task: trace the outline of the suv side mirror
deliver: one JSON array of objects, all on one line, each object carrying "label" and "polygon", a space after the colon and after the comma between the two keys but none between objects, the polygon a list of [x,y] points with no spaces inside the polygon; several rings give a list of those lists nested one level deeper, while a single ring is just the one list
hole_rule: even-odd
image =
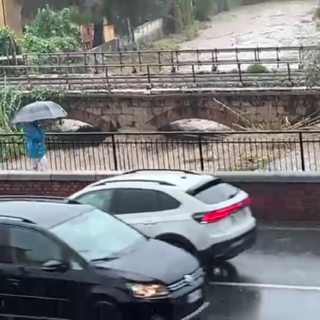
[{"label": "suv side mirror", "polygon": [[62,273],[67,271],[70,269],[70,265],[68,263],[60,261],[54,260],[50,260],[46,262],[41,266],[41,270],[48,272],[60,272]]}]

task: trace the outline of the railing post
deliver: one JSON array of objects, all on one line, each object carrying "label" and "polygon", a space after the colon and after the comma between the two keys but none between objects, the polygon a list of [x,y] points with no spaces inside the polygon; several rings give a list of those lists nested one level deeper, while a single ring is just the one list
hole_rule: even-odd
[{"label": "railing post", "polygon": [[290,63],[287,63],[288,78],[289,81],[291,81],[291,74]]},{"label": "railing post", "polygon": [[277,68],[279,68],[280,57],[279,53],[280,55],[280,50],[278,46],[276,48],[276,54],[277,64]]},{"label": "railing post", "polygon": [[123,69],[123,65],[122,67],[123,63],[123,58],[122,60],[123,56],[121,50],[119,53],[119,58],[120,70],[122,73]]},{"label": "railing post", "polygon": [[197,62],[198,66],[201,66],[200,55],[199,49],[196,50],[197,58]]},{"label": "railing post", "polygon": [[214,56],[215,62],[218,62],[218,50],[216,47],[214,50]]},{"label": "railing post", "polygon": [[301,165],[302,171],[305,171],[305,166],[304,151],[302,132],[299,132],[299,141],[300,151],[301,161]]},{"label": "railing post", "polygon": [[195,72],[194,66],[192,63],[192,73],[193,83],[196,83]]},{"label": "railing post", "polygon": [[239,80],[242,84],[242,78],[241,65],[239,62],[237,65],[238,68]]},{"label": "railing post", "polygon": [[159,71],[163,70],[162,69],[161,53],[161,52],[159,51],[157,52],[158,58]]},{"label": "railing post", "polygon": [[170,59],[172,67],[174,66],[174,59],[173,52],[171,49],[170,54]]},{"label": "railing post", "polygon": [[147,65],[147,69],[148,83],[151,84],[150,68],[150,67],[151,66]]},{"label": "railing post", "polygon": [[303,61],[303,48],[304,48],[302,44],[299,49],[299,63],[301,64]]},{"label": "railing post", "polygon": [[257,54],[257,61],[260,62],[260,48],[257,46],[256,50]]},{"label": "railing post", "polygon": [[109,89],[110,88],[109,77],[108,66],[105,66],[105,77],[108,88]]},{"label": "railing post", "polygon": [[200,163],[201,171],[204,171],[204,161],[203,154],[202,141],[201,137],[202,138],[201,134],[199,134],[198,137],[198,145],[199,149]]},{"label": "railing post", "polygon": [[[138,57],[139,67],[140,73],[142,71],[142,67],[140,66],[144,63],[142,63],[141,51],[138,52]],[[133,62],[134,64],[134,61]]]},{"label": "railing post", "polygon": [[179,70],[179,51],[175,51],[176,61],[176,69]]},{"label": "railing post", "polygon": [[116,147],[115,134],[113,134],[111,135],[112,139],[112,144],[113,156],[114,166],[115,166],[114,170],[117,171],[118,169],[118,161],[116,151]]}]

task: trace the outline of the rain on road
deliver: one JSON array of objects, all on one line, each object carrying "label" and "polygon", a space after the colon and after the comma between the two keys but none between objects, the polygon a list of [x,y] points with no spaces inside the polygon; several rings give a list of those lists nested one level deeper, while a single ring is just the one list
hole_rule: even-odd
[{"label": "rain on road", "polygon": [[215,279],[208,284],[208,296],[211,303],[204,315],[203,320],[300,320],[304,318],[310,320],[318,320],[320,315],[320,274],[319,270],[320,262],[320,229],[294,228],[260,228],[256,245],[249,251],[237,257],[223,268],[217,268]]},{"label": "rain on road", "polygon": [[[214,280],[208,286],[208,295],[211,303],[204,315],[204,320],[300,320],[304,318],[310,320],[319,320],[320,313],[320,229],[263,228],[259,230],[257,242],[253,249],[232,260],[232,264],[227,264],[225,269],[218,269]],[[317,1],[299,1],[271,2],[239,8],[233,11],[221,13],[213,18],[208,29],[202,31],[199,37],[193,40],[182,44],[179,49],[209,49],[213,48],[287,46],[314,45],[319,38],[320,31],[312,20],[313,10],[317,5]],[[250,57],[241,55],[242,60]],[[221,274],[225,272],[229,272],[227,276]]]}]

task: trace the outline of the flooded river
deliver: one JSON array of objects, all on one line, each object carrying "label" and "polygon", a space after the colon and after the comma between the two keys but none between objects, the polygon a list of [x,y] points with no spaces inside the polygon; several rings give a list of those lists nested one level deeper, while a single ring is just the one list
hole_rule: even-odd
[{"label": "flooded river", "polygon": [[[200,35],[196,39],[184,43],[180,45],[180,49],[199,49],[255,47],[298,46],[314,45],[320,37],[320,29],[317,29],[316,24],[312,19],[314,11],[317,6],[317,1],[304,0],[304,1],[271,2],[241,7],[230,11],[221,13],[213,17],[207,29],[201,31]],[[297,57],[297,52],[284,52],[280,54],[280,58],[290,58]],[[240,53],[239,59],[254,59],[253,53]],[[261,58],[275,57],[276,52],[270,53],[260,54]],[[223,58],[235,59],[235,53],[223,54]],[[235,66],[226,66],[220,70],[234,68]],[[212,56],[208,53],[208,61]],[[192,57],[186,57],[187,60]]]}]

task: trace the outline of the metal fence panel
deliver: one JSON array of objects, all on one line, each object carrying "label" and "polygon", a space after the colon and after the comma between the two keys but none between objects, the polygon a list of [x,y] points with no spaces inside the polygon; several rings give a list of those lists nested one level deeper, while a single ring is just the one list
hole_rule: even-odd
[{"label": "metal fence panel", "polygon": [[[71,171],[84,170],[125,170],[149,168],[200,170],[213,172],[218,171],[250,170],[275,171],[311,171],[320,170],[320,131],[291,131],[236,132],[225,132],[206,133],[192,132],[164,132],[142,133],[74,133],[48,134],[47,141],[47,149],[48,169],[53,170]],[[23,137],[18,135],[0,135],[0,170],[23,170],[31,168],[30,161],[27,156]]]}]

